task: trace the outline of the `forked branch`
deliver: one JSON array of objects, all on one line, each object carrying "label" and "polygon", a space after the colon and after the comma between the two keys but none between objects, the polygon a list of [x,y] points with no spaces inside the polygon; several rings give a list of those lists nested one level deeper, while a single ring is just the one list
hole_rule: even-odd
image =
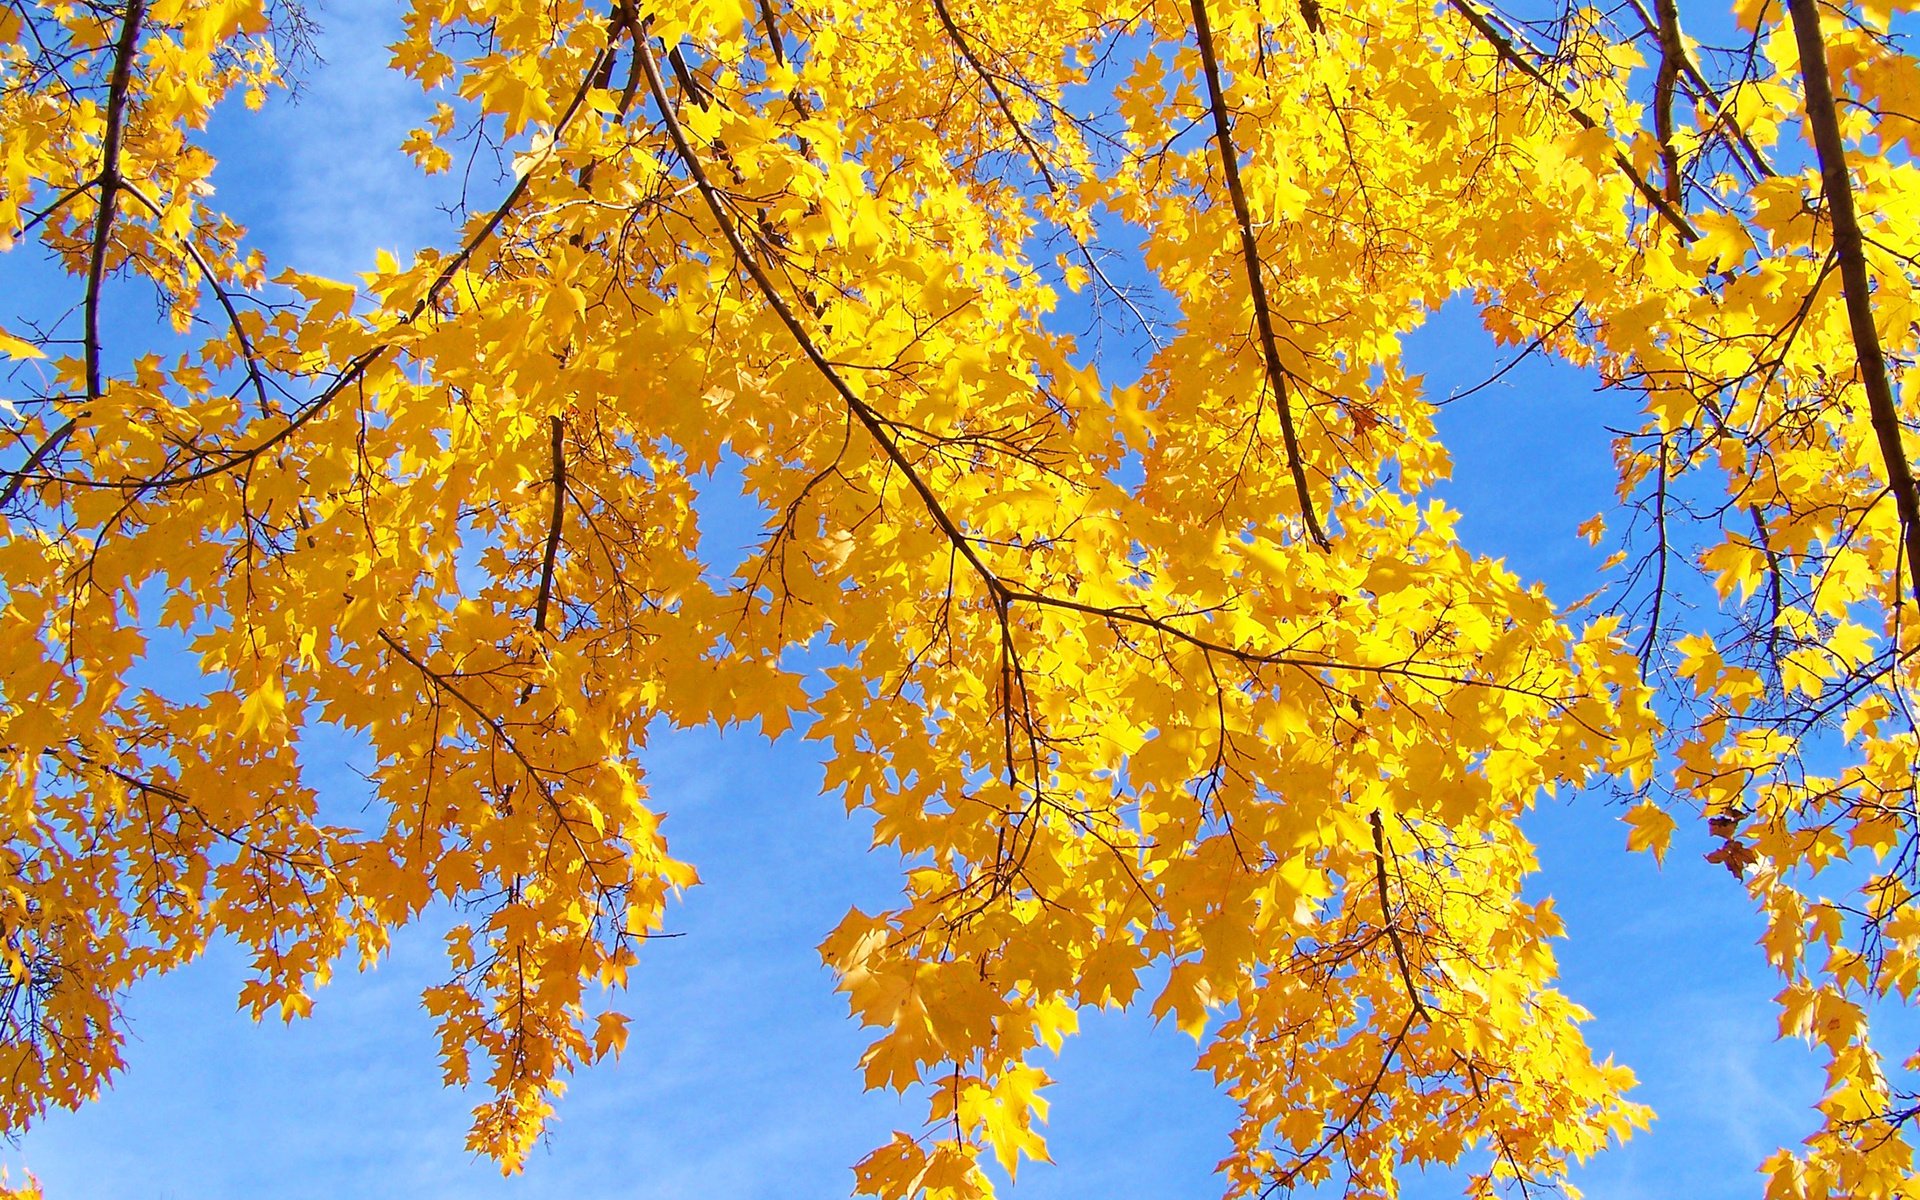
[{"label": "forked branch", "polygon": [[[1063,189],[1040,147],[1015,113],[1000,78],[986,66],[955,19],[944,0],[933,0],[934,8],[945,33],[963,59],[987,90],[1008,126],[1027,154],[1049,193],[1058,196]],[[1086,244],[1074,238],[1075,247],[1089,274],[1126,307],[1156,350],[1162,347],[1151,322],[1128,293],[1109,278],[1099,260]]]},{"label": "forked branch", "polygon": [[[1498,26],[1469,0],[1448,0],[1448,4],[1464,18],[1490,45],[1499,59],[1531,80],[1556,100],[1582,129],[1592,130],[1605,128],[1575,102],[1514,44]],[[1697,241],[1699,234],[1676,205],[1648,180],[1616,145],[1610,157],[1654,210],[1687,242]]]},{"label": "forked branch", "polygon": [[1430,1019],[1417,987],[1398,924],[1391,913],[1385,841],[1380,813],[1376,810],[1369,814],[1378,902],[1381,908],[1382,921],[1389,938],[1410,1004],[1409,1022],[1415,1016],[1425,1019]]},{"label": "forked branch", "polygon": [[667,136],[731,254],[805,357],[895,468],[899,470],[939,531],[982,584],[1001,618],[1017,603],[1079,613],[1092,618],[1149,629],[1213,655],[1218,654],[1248,667],[1275,666],[1298,670],[1326,684],[1323,672],[1341,671],[1427,683],[1480,688],[1527,696],[1564,707],[1576,698],[1549,694],[1523,685],[1428,668],[1412,660],[1381,664],[1354,663],[1277,651],[1264,651],[1213,640],[1174,624],[1169,617],[1123,608],[1091,605],[1066,597],[1030,590],[1000,577],[982,556],[980,548],[962,528],[893,435],[890,422],[855,392],[833,361],[826,356],[757,255],[751,249],[678,118],[657,59],[644,41],[637,39],[635,50]]}]

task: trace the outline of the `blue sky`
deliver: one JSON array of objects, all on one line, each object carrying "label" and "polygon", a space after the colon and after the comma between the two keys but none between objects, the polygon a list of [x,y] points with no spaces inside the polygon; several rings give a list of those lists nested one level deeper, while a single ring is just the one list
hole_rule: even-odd
[{"label": "blue sky", "polygon": [[[462,1149],[471,1097],[440,1088],[431,1029],[417,994],[443,972],[435,930],[409,930],[375,972],[335,980],[305,1023],[255,1025],[234,1010],[245,962],[225,949],[128,997],[134,1035],[126,1075],[94,1105],[49,1117],[0,1159],[32,1168],[55,1198],[508,1197],[733,1198],[848,1195],[853,1161],[920,1117],[919,1104],[861,1092],[856,1061],[865,1042],[812,948],[850,906],[882,907],[896,890],[891,858],[868,853],[865,826],[819,792],[820,768],[812,744],[706,731],[661,736],[647,764],[674,848],[704,875],[670,922],[683,937],[650,943],[622,1008],[635,1016],[625,1058],[574,1079],[545,1148],[512,1180]],[[1575,1177],[1591,1197],[1706,1198],[1757,1195],[1760,1158],[1809,1131],[1820,1074],[1809,1050],[1774,1040],[1773,978],[1754,943],[1759,927],[1733,878],[1703,860],[1705,834],[1684,824],[1665,868],[1624,852],[1624,828],[1603,795],[1548,800],[1529,823],[1544,862],[1537,890],[1556,896],[1571,933],[1562,950],[1567,992],[1594,1012],[1590,1041],[1636,1069],[1656,1127]],[[214,130],[223,204],[252,227],[271,260],[342,278],[370,266],[375,247],[403,250],[445,240],[446,221],[395,147],[425,107],[413,84],[384,70],[398,8],[381,0],[331,0],[318,6],[327,66],[310,68],[301,101]],[[1456,457],[1456,479],[1444,490],[1470,548],[1500,556],[1565,602],[1592,590],[1601,554],[1573,538],[1574,525],[1614,503],[1605,424],[1628,422],[1630,400],[1567,368],[1532,362],[1444,412],[1441,428]],[[1141,1015],[1088,1014],[1056,1065],[1050,1138],[1057,1166],[1027,1166],[1012,1196],[1201,1198],[1220,1194],[1211,1167],[1225,1152],[1232,1107],[1192,1070],[1193,1043]],[[1484,379],[1500,358],[1466,313],[1448,311],[1409,348],[1435,395]],[[707,512],[710,538],[751,537],[750,514]],[[1417,1180],[1410,1195],[1451,1195],[1454,1180]],[[338,765],[337,786],[354,788],[351,759]],[[0,284],[20,267],[0,259]]]}]

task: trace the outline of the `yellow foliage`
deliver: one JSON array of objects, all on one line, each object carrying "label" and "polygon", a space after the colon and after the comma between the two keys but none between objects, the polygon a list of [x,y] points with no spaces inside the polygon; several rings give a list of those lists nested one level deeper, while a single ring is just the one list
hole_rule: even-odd
[{"label": "yellow foliage", "polygon": [[[891,911],[849,915],[820,947],[872,1041],[865,1082],[923,1097],[928,1119],[855,1167],[863,1195],[987,1196],[982,1161],[1046,1160],[1040,1048],[1058,1050],[1088,1005],[1169,1015],[1241,1112],[1222,1174],[1236,1196],[1339,1179],[1352,1195],[1391,1196],[1403,1165],[1491,1163],[1469,1188],[1550,1181],[1647,1121],[1626,1069],[1594,1060],[1554,979],[1552,907],[1521,899],[1535,859],[1518,822],[1542,791],[1612,779],[1665,794],[1629,809],[1627,846],[1663,857],[1691,805],[1765,916],[1785,1035],[1807,1037],[1831,1064],[1818,1133],[1768,1164],[1771,1196],[1910,1195],[1911,1149],[1864,1008],[1920,980],[1912,890],[1916,519],[1897,376],[1919,339],[1912,58],[1851,25],[1826,32],[1838,107],[1802,80],[1808,1],[1739,7],[1757,53],[1727,80],[1707,80],[1685,43],[1581,9],[1549,48],[1474,0],[1432,5],[805,0],[412,5],[392,65],[447,98],[403,148],[431,174],[491,137],[510,173],[452,243],[345,283],[266,263],[215,207],[203,128],[227,98],[257,106],[299,33],[260,0],[131,0],[0,8],[0,240],[33,240],[70,274],[72,319],[0,333],[27,393],[6,408],[0,496],[0,1034],[0,1130],[92,1097],[121,1064],[120,993],[231,938],[254,956],[243,1007],[298,1018],[351,945],[369,962],[393,931],[447,901],[474,914],[448,937],[448,980],[426,993],[447,1082],[482,1086],[468,1144],[516,1170],[574,1070],[624,1049],[626,1017],[587,1009],[588,984],[619,984],[695,868],[672,857],[644,780],[654,723],[756,722],[774,736],[804,713],[835,791],[914,864]],[[1583,624],[1456,536],[1453,513],[1424,497],[1449,464],[1400,340],[1455,295],[1475,295],[1491,332],[1591,367],[1644,402],[1617,447],[1624,512],[1580,525],[1589,543],[1623,530],[1621,612]],[[693,497],[725,460],[770,524],[731,579],[698,543]],[[370,799],[357,825],[324,819],[309,756],[332,728],[371,747]],[[1145,365],[1089,364],[1051,315],[1068,292],[1098,299]],[[102,295],[132,277],[160,296],[167,354],[101,325]],[[1768,157],[1806,112],[1850,155],[1825,176]],[[1147,288],[1109,277],[1092,242],[1109,219],[1140,235]],[[1668,576],[1703,570],[1720,610],[1685,626]],[[831,646],[824,687],[807,686],[789,651]],[[1830,725],[1848,744],[1840,767],[1805,769]],[[199,673],[191,688],[143,685],[160,659]],[[1800,891],[1828,870],[1851,904]]]}]

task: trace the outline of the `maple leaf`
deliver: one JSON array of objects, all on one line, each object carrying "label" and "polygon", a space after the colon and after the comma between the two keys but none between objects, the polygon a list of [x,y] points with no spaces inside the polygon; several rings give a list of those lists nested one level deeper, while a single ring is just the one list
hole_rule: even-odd
[{"label": "maple leaf", "polygon": [[1633,852],[1651,851],[1657,863],[1662,864],[1676,826],[1675,818],[1653,803],[1644,803],[1637,806],[1623,818],[1630,826],[1626,847]]}]

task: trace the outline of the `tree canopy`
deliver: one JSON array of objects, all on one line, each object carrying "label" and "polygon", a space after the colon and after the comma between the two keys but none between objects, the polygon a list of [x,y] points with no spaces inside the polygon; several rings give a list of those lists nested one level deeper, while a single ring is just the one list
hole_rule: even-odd
[{"label": "tree canopy", "polygon": [[[1245,1197],[1319,1184],[1385,1197],[1407,1166],[1465,1164],[1472,1194],[1542,1185],[1647,1121],[1626,1068],[1594,1057],[1555,978],[1553,907],[1521,893],[1535,859],[1518,822],[1544,788],[1624,794],[1631,849],[1662,855],[1680,822],[1704,823],[1765,921],[1782,1027],[1825,1055],[1819,1131],[1767,1160],[1770,1198],[1913,1195],[1915,1100],[1901,1074],[1919,1047],[1875,1042],[1868,1023],[1920,987],[1920,800],[1915,797],[1920,501],[1912,469],[1920,75],[1897,4],[1754,0],[1682,19],[1676,0],[1598,8],[1354,0],[987,3],[982,0],[417,0],[392,58],[438,105],[405,145],[424,175],[464,172],[453,240],[350,282],[267,261],[215,201],[209,115],[298,80],[309,15],[287,0],[0,2],[0,245],[59,268],[0,333],[10,364],[0,475],[0,1130],[93,1097],[120,1065],[125,990],[230,938],[253,956],[243,1006],[295,1018],[341,961],[374,962],[398,928],[455,910],[445,983],[426,992],[448,1083],[484,1086],[469,1145],[514,1170],[550,1116],[560,1079],[621,1049],[627,1018],[587,1006],[588,987],[625,980],[697,867],[672,854],[645,779],[650,730],[746,721],[824,743],[829,785],[904,862],[897,904],[847,916],[820,947],[871,1040],[864,1080],[923,1098],[927,1117],[854,1167],[861,1194],[958,1200],[992,1191],[982,1162],[1044,1158],[1042,1048],[1057,1047],[1086,1008],[1139,1006],[1201,1039],[1200,1062],[1240,1108],[1222,1186]],[[1402,339],[1462,295],[1504,343],[1586,366],[1633,402],[1615,440],[1620,506],[1582,531],[1617,545],[1612,589],[1569,608],[1456,538],[1432,396],[1401,364]],[[695,493],[722,463],[736,466],[765,534],[737,571],[700,544]],[[345,814],[313,782],[334,730],[372,748],[371,807]],[[1095,312],[1102,345],[1081,345],[1054,316],[1064,302]],[[163,329],[113,317],[121,293],[158,297]]]}]

